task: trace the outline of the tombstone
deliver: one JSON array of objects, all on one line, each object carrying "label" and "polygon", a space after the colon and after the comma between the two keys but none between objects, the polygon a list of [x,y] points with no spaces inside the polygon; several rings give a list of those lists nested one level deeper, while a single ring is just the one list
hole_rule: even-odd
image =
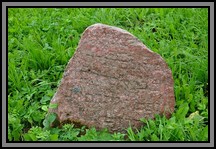
[{"label": "tombstone", "polygon": [[88,27],[82,35],[78,46],[73,56],[68,63],[57,91],[51,101],[52,105],[56,103],[59,106],[55,109],[49,109],[49,112],[53,112],[57,114],[57,120],[60,124],[71,123],[81,126],[94,127],[98,130],[106,128],[112,133],[115,132],[120,132],[124,133],[129,126],[139,129],[143,124],[140,120],[142,118],[154,118],[155,114],[165,115],[168,119],[174,110],[175,103],[172,72],[171,71],[166,63],[160,55],[149,50],[143,43],[130,33],[124,30],[119,28],[98,23]]}]

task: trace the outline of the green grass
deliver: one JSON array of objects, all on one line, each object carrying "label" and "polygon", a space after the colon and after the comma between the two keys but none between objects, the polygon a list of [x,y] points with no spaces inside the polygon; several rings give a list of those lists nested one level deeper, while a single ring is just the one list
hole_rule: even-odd
[{"label": "green grass", "polygon": [[[78,141],[100,140],[107,141],[113,140],[120,141],[208,141],[208,38],[208,9],[204,8],[108,8],[36,8],[9,8],[8,11],[8,140],[13,141],[43,141],[47,140]],[[50,101],[56,91],[65,67],[75,51],[82,33],[85,28],[95,23],[102,23],[119,27],[129,31],[136,36],[148,47],[162,56],[168,64],[172,71],[175,83],[174,87],[175,91],[176,104],[175,111],[170,119],[158,115],[155,120],[140,119],[145,124],[140,130],[133,130],[129,127],[126,134],[117,133],[113,134],[108,133],[106,129],[102,131],[97,131],[93,128],[87,129],[83,128],[76,128],[72,125],[65,124],[62,128],[50,128],[48,124],[53,121],[53,117],[45,118]]]}]

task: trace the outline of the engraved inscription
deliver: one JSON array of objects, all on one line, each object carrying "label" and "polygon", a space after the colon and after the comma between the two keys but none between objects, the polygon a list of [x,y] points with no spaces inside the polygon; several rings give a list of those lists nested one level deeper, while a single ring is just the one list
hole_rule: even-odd
[{"label": "engraved inscription", "polygon": [[[155,91],[159,90],[159,85],[161,81],[156,79],[151,81],[150,85],[147,78],[152,75],[160,75],[160,73],[150,74],[148,70],[150,66],[145,63],[139,63],[134,59],[127,53],[110,53],[103,57],[90,52],[87,52],[82,54],[83,57],[87,56],[86,62],[81,67],[81,68],[76,70],[80,80],[79,80],[82,86],[73,86],[72,91],[73,92],[72,97],[79,93],[85,99],[83,102],[91,104],[93,103],[97,105],[105,104],[104,108],[107,110],[107,118],[104,122],[104,125],[108,125],[111,127],[113,124],[113,118],[118,115],[119,111],[124,109],[111,110],[114,103],[119,107],[120,104],[124,103],[124,106],[128,107],[133,107],[134,112],[141,117],[151,116],[152,112],[155,108],[153,101],[149,100],[150,95],[149,91]],[[87,112],[90,120],[92,116],[88,113],[94,113],[99,108],[92,108],[95,106],[89,106],[85,109],[79,110],[82,114]],[[129,96],[124,101],[120,101],[120,97],[124,94]],[[136,94],[140,92],[146,92],[148,96],[144,97]],[[134,105],[130,105],[129,99],[134,101]],[[153,87],[155,84],[158,88]],[[156,102],[156,106],[158,106],[158,102]],[[122,118],[126,118],[126,116],[122,116]],[[129,112],[127,116],[131,114]],[[98,119],[100,116],[98,114]],[[76,102],[73,103],[76,104]]]}]

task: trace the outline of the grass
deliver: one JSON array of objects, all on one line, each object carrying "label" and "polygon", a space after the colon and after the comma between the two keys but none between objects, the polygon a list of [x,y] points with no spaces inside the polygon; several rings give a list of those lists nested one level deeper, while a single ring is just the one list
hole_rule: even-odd
[{"label": "grass", "polygon": [[[8,141],[88,141],[92,140],[97,141],[184,141],[208,141],[208,86],[208,8],[9,8],[8,11]],[[72,125],[65,124],[62,128],[53,128],[47,127],[53,118],[45,119],[49,103],[55,92],[62,76],[65,67],[76,49],[81,35],[85,28],[95,23],[102,23],[119,27],[129,31],[136,36],[148,47],[162,56],[170,67],[173,73],[176,104],[175,111],[170,119],[157,115],[155,120],[140,119],[145,125],[139,130],[133,130],[129,127],[126,134],[116,133],[112,134],[108,133],[106,129],[102,131],[96,131],[94,127],[89,129],[81,128],[76,128]]]}]

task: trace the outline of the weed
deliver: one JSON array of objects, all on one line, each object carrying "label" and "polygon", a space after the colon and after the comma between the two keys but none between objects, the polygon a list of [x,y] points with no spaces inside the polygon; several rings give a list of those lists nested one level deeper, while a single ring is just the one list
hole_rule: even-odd
[{"label": "weed", "polygon": [[[8,8],[8,140],[13,141],[53,141],[57,140],[66,141],[100,141],[109,140],[122,141],[126,140],[135,141],[208,141],[208,8]],[[141,119],[144,125],[141,129],[133,130],[129,127],[126,134],[120,133],[111,134],[106,129],[102,131],[98,131],[94,128],[76,128],[72,125],[65,124],[60,128],[50,128],[50,123],[54,120],[55,115],[46,116],[50,101],[57,89],[65,67],[76,49],[82,33],[86,27],[98,22],[119,27],[127,30],[136,36],[153,51],[159,53],[165,60],[171,69],[173,74],[176,104],[175,111],[169,120],[162,116],[156,116],[154,120],[150,119],[149,120]]]}]

